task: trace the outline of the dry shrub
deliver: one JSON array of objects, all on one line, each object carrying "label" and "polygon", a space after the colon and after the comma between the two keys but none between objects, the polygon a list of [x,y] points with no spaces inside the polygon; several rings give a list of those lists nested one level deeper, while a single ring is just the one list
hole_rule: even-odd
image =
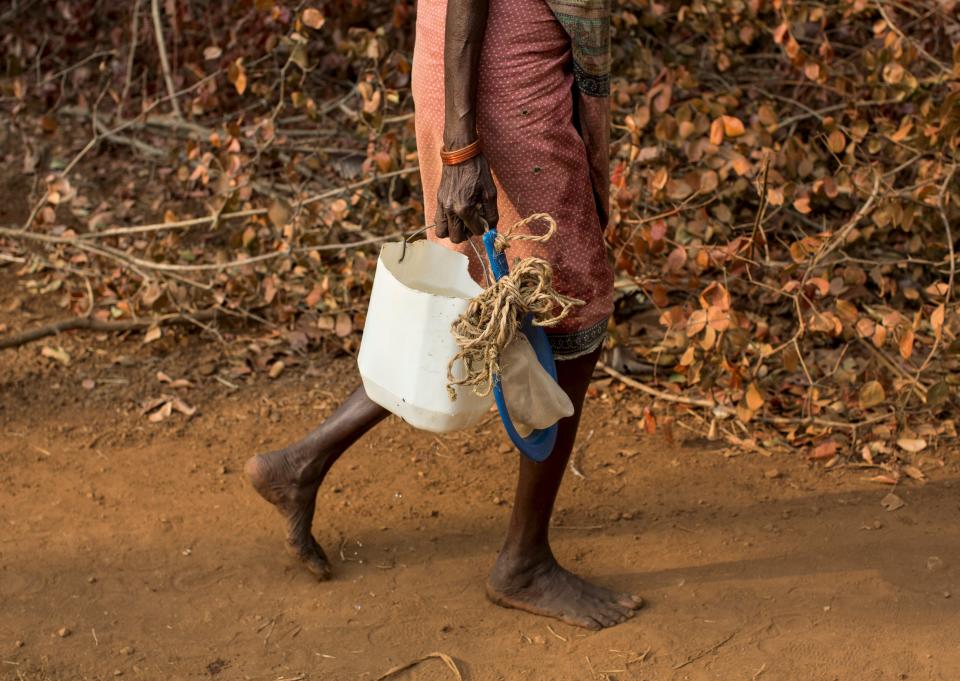
[{"label": "dry shrub", "polygon": [[[897,439],[918,441],[956,433],[947,415],[958,380],[954,234],[958,210],[957,151],[960,123],[960,25],[954,0],[911,2],[762,0],[621,1],[614,7],[613,211],[606,235],[618,269],[621,298],[612,343],[655,366],[645,381],[664,393],[714,403],[702,426],[747,447],[804,446],[818,458],[883,455]],[[413,5],[403,0],[332,0],[307,6],[269,0],[242,3],[169,0],[161,2],[163,35],[182,120],[173,119],[148,0],[137,10],[95,0],[22,4],[4,17],[18,28],[4,34],[3,105],[11,122],[5,148],[23,144],[22,171],[38,179],[33,211],[23,225],[10,225],[0,245],[38,290],[56,291],[77,314],[93,302],[94,314],[107,319],[216,307],[269,325],[297,350],[321,343],[352,352],[362,323],[376,240],[422,225],[409,87]],[[100,138],[72,165],[98,125]],[[649,431],[656,423],[647,409],[642,420]],[[336,245],[355,242],[369,246],[344,250]],[[123,231],[150,221],[150,230]]]}]

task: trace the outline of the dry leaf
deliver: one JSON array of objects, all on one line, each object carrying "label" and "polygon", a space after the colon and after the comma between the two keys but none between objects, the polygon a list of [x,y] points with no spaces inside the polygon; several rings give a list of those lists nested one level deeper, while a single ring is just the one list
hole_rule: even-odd
[{"label": "dry leaf", "polygon": [[917,453],[924,450],[928,444],[925,439],[913,438],[901,438],[896,441],[898,446],[905,451],[912,453]]},{"label": "dry leaf", "polygon": [[735,138],[745,134],[745,130],[743,122],[737,117],[724,115],[721,119],[725,136],[731,138]]},{"label": "dry leaf", "polygon": [[162,334],[162,331],[160,327],[156,325],[154,325],[147,330],[144,336],[143,343],[145,344],[153,342],[161,338]]},{"label": "dry leaf", "polygon": [[320,29],[325,24],[325,18],[321,12],[314,8],[306,8],[302,14],[302,20],[305,25],[316,30]]},{"label": "dry leaf", "polygon": [[41,355],[54,360],[66,366],[70,365],[71,359],[70,354],[62,348],[55,348],[48,346],[44,346],[41,350]]},{"label": "dry leaf", "polygon": [[180,398],[175,398],[168,404],[171,404],[173,409],[189,417],[196,413],[196,408],[190,406]]},{"label": "dry leaf", "polygon": [[874,380],[863,385],[859,392],[859,400],[861,409],[869,409],[883,403],[886,398],[885,392],[881,384],[878,381]]},{"label": "dry leaf", "polygon": [[657,424],[656,419],[653,413],[648,407],[644,407],[643,422],[643,426],[646,433],[650,435],[655,435],[657,428]]},{"label": "dry leaf", "polygon": [[901,357],[905,360],[909,360],[913,353],[913,351],[915,336],[913,330],[909,328],[906,329],[901,337],[899,344],[899,350]]},{"label": "dry leaf", "polygon": [[872,339],[873,344],[878,348],[881,348],[884,344],[888,334],[886,327],[881,324],[876,324]]},{"label": "dry leaf", "polygon": [[160,408],[148,416],[149,422],[157,423],[162,421],[169,417],[172,413],[172,403],[169,401],[165,401]]},{"label": "dry leaf", "polygon": [[347,336],[351,333],[353,326],[351,318],[347,313],[339,313],[336,318],[335,328],[335,332],[337,336],[342,338]]},{"label": "dry leaf", "polygon": [[724,141],[724,125],[722,119],[718,118],[711,123],[709,139],[710,143],[719,146]]},{"label": "dry leaf", "polygon": [[686,249],[682,246],[678,246],[672,250],[667,259],[666,264],[668,271],[673,272],[678,272],[685,266],[687,259],[687,254]]},{"label": "dry leaf", "polygon": [[247,76],[242,61],[242,56],[230,64],[227,75],[229,83],[233,84],[238,94],[242,95],[245,91],[247,86]]},{"label": "dry leaf", "polygon": [[918,481],[922,481],[925,479],[925,475],[922,470],[915,466],[911,465],[904,465],[902,468],[905,473],[911,478]]},{"label": "dry leaf", "polygon": [[799,212],[803,214],[809,214],[812,210],[810,206],[810,198],[807,196],[801,196],[794,200],[793,205],[795,209]]},{"label": "dry leaf", "polygon": [[765,400],[756,383],[752,382],[749,386],[746,392],[746,398],[747,406],[753,411],[758,411],[763,405]]},{"label": "dry leaf", "polygon": [[945,305],[941,303],[931,314],[930,322],[936,338],[940,338],[942,334],[944,319],[945,321]]},{"label": "dry leaf", "polygon": [[839,154],[843,152],[846,146],[846,139],[843,133],[839,130],[835,130],[828,136],[828,146],[831,151],[836,154]]},{"label": "dry leaf", "polygon": [[292,211],[288,203],[281,198],[277,197],[272,201],[268,209],[268,216],[271,222],[275,227],[280,228],[284,227],[290,222]]},{"label": "dry leaf", "polygon": [[867,482],[873,482],[881,484],[890,485],[896,485],[899,481],[899,476],[888,474],[881,474],[866,478]]},{"label": "dry leaf", "polygon": [[907,504],[898,496],[891,492],[884,497],[880,502],[884,509],[889,512],[895,511],[905,506]]},{"label": "dry leaf", "polygon": [[837,441],[829,439],[814,447],[808,455],[808,458],[812,460],[819,460],[831,458],[836,454],[838,447]]},{"label": "dry leaf", "polygon": [[269,370],[268,374],[271,379],[276,379],[281,375],[285,368],[285,364],[281,359],[272,364]]}]

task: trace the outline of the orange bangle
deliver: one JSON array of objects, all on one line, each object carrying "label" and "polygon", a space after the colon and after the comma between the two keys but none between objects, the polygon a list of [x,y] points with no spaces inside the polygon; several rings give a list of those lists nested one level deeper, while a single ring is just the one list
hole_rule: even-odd
[{"label": "orange bangle", "polygon": [[445,148],[441,149],[440,154],[443,165],[459,165],[466,161],[475,157],[481,153],[480,141],[479,138],[474,141],[463,148],[451,151],[447,151]]}]

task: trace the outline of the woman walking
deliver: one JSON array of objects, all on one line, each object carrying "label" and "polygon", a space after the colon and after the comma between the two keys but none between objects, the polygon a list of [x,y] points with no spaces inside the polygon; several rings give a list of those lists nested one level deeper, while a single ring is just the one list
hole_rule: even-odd
[{"label": "woman walking", "polygon": [[[611,626],[632,617],[643,600],[591,584],[561,567],[552,554],[547,534],[554,503],[576,436],[583,402],[601,347],[612,306],[612,272],[607,260],[602,231],[607,218],[609,114],[609,0],[419,0],[413,73],[416,132],[426,212],[436,220],[435,240],[470,257],[472,276],[481,281],[482,267],[466,240],[483,233],[485,223],[510,225],[532,213],[549,212],[559,224],[556,235],[546,243],[512,242],[509,257],[540,256],[552,264],[556,290],[586,303],[548,332],[557,362],[558,381],[576,407],[574,415],[559,422],[556,446],[543,464],[521,457],[516,497],[504,544],[486,582],[491,601],[593,629]],[[245,469],[255,489],[278,509],[285,519],[288,547],[319,579],[330,578],[330,564],[311,532],[317,491],[331,465],[358,439],[389,413],[371,401],[360,387],[317,430],[288,448],[249,459]]]}]

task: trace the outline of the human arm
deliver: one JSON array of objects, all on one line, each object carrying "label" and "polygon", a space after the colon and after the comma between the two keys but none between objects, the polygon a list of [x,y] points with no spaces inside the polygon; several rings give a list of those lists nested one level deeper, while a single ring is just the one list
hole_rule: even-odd
[{"label": "human arm", "polygon": [[[444,134],[444,147],[448,150],[462,149],[477,139],[477,107],[476,99],[481,49],[486,26],[489,0],[448,0],[446,16],[444,62],[445,115]],[[497,192],[487,160],[482,153],[459,164],[443,166],[438,194],[438,207],[435,221],[437,235],[442,238],[449,237],[455,244],[464,241],[474,234],[483,234],[485,221],[492,227],[496,226],[498,219],[496,200]]]}]

